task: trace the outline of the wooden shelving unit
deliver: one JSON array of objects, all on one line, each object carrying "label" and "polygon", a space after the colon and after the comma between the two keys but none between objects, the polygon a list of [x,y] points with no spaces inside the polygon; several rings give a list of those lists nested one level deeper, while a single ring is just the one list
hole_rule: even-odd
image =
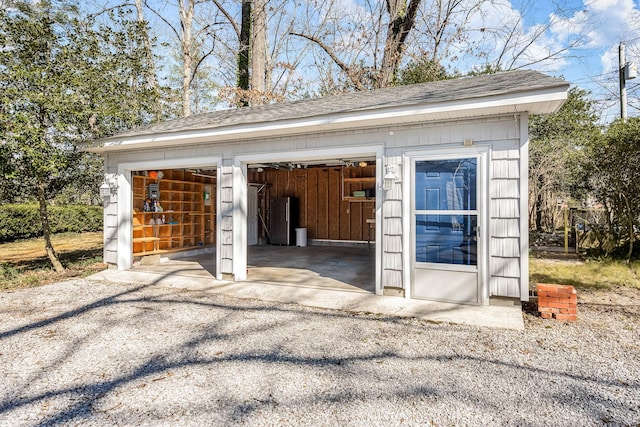
[{"label": "wooden shelving unit", "polygon": [[[200,182],[196,182],[174,179],[161,179],[140,175],[133,175],[133,256],[139,256],[167,252],[205,245],[210,243],[211,237],[206,234],[206,226],[211,227],[210,220],[211,213],[205,212],[205,206],[203,194],[204,184]],[[148,192],[148,185],[154,183],[159,184],[159,203],[161,210],[150,212],[144,212],[143,208]]]},{"label": "wooden shelving unit", "polygon": [[374,202],[376,197],[361,197],[353,196],[353,191],[363,191],[373,189],[375,189],[376,178],[372,176],[360,177],[345,177],[343,169],[342,180],[342,200],[350,202]]}]

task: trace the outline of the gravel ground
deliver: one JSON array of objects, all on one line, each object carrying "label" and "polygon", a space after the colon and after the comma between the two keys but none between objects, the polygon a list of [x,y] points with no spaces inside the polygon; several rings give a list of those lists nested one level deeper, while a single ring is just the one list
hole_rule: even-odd
[{"label": "gravel ground", "polygon": [[626,288],[579,294],[579,323],[563,323],[525,315],[525,331],[493,329],[341,312],[251,300],[241,300],[199,292],[150,286],[115,285],[87,280],[74,280],[0,295],[0,426],[62,425],[252,425],[387,426],[404,425],[437,426],[463,425],[482,426],[496,425],[539,426],[640,425],[640,291]]}]

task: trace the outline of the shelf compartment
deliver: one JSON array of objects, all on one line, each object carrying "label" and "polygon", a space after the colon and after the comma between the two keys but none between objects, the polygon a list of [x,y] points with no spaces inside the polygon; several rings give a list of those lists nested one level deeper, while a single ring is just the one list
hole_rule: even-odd
[{"label": "shelf compartment", "polygon": [[377,182],[375,177],[370,177],[350,178],[346,178],[346,177],[343,179],[344,183],[348,183],[352,184],[359,183],[373,183]]},{"label": "shelf compartment", "polygon": [[375,197],[360,197],[346,196],[341,200],[351,202],[359,202],[363,203],[370,202],[374,203],[376,199]]},{"label": "shelf compartment", "polygon": [[[196,180],[192,181],[176,179],[184,176],[180,171],[170,170],[164,170],[165,179],[152,178],[142,175],[134,175],[132,192],[134,209],[133,216],[132,250],[134,256],[139,256],[170,251],[176,251],[209,243],[210,238],[204,234],[205,225],[213,224],[213,212],[205,207],[204,196],[204,183]],[[147,194],[147,188],[150,183],[159,183],[159,194],[158,201],[163,210],[159,211],[146,212],[142,210]],[[164,216],[166,223],[154,224],[149,224],[150,219],[159,220]]]}]

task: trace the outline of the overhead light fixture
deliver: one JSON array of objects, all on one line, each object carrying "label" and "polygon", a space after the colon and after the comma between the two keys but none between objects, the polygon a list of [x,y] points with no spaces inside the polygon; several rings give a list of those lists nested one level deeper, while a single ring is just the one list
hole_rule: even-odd
[{"label": "overhead light fixture", "polygon": [[361,161],[360,163],[359,161],[359,165],[360,167],[364,167],[368,166],[368,163],[366,161]]}]

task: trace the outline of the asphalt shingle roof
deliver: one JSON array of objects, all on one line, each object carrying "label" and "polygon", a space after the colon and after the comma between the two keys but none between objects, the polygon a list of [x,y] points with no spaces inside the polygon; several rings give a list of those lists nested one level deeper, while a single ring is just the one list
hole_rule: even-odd
[{"label": "asphalt shingle roof", "polygon": [[562,79],[551,77],[535,71],[521,70],[404,86],[393,87],[361,92],[347,93],[319,98],[274,104],[210,112],[166,121],[132,129],[105,140],[147,135],[171,133],[185,131],[221,128],[239,125],[274,122],[295,119],[319,117],[331,114],[352,113],[399,107],[409,107],[415,105],[425,105],[495,96],[563,86],[567,87],[568,83]]}]

